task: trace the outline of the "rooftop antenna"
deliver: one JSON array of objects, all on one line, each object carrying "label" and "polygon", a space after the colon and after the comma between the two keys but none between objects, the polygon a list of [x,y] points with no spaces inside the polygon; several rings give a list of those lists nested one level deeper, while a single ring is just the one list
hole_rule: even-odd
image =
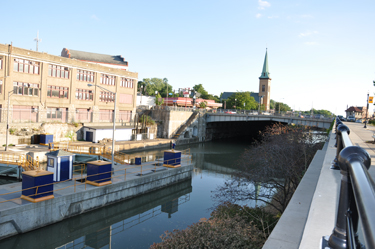
[{"label": "rooftop antenna", "polygon": [[36,51],[38,51],[38,43],[42,41],[42,39],[39,39],[39,31],[37,31],[37,37],[33,40],[36,41]]}]

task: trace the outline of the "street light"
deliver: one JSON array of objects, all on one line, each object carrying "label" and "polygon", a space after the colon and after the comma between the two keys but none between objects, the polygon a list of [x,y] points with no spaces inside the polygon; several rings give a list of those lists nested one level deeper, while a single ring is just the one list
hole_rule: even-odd
[{"label": "street light", "polygon": [[7,120],[6,135],[6,144],[5,151],[8,151],[9,135],[9,114],[10,110],[9,112],[10,104],[10,97],[14,92],[14,90],[12,90],[8,92],[8,98],[7,113]]},{"label": "street light", "polygon": [[86,85],[90,87],[94,86],[98,87],[104,90],[113,94],[114,94],[115,98],[114,99],[114,109],[113,126],[112,143],[112,172],[114,169],[114,155],[115,137],[115,128],[116,110],[116,104],[117,96],[116,92],[113,92],[105,88],[95,84],[88,84]]}]

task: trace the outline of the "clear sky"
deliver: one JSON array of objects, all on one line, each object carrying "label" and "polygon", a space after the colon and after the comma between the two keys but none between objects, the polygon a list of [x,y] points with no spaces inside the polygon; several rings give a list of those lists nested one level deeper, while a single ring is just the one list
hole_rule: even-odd
[{"label": "clear sky", "polygon": [[247,0],[224,1],[220,0],[187,0],[89,1],[20,1],[2,1],[0,6],[3,23],[0,34],[0,43],[7,44],[13,42],[13,46],[35,50],[36,45],[34,39],[39,29],[39,36],[42,40],[39,44],[39,50],[55,55],[60,55],[62,48],[114,55],[122,55],[129,63],[129,71],[139,72],[139,79],[156,77],[167,78],[174,88],[191,87],[201,83],[209,93],[217,95],[225,91],[249,91],[258,92],[259,77],[261,73],[266,47],[268,48],[269,66],[272,80],[271,87],[271,99],[284,102],[297,110],[326,109],[338,114],[343,114],[347,106],[366,106],[367,93],[373,96],[375,91],[372,81],[375,80],[375,14],[375,0],[354,1],[290,0],[279,1]]}]

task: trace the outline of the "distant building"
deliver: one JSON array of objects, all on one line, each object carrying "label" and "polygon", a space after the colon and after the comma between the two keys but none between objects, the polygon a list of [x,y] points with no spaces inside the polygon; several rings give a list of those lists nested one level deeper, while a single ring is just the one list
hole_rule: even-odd
[{"label": "distant building", "polygon": [[[262,71],[261,75],[259,78],[259,92],[257,93],[252,93],[251,91],[251,97],[254,97],[255,101],[259,103],[264,105],[266,111],[270,111],[270,106],[271,80],[270,75],[268,67],[268,58],[267,49],[266,52]],[[231,95],[235,94],[237,92],[223,92],[223,93],[220,99],[224,100],[228,99]]]},{"label": "distant building", "polygon": [[199,108],[201,103],[202,102],[206,102],[206,108],[215,109],[222,107],[222,103],[216,103],[214,102],[216,101],[212,100],[197,98],[195,101],[195,105],[193,104],[194,100],[193,98],[181,97],[172,97],[170,98],[163,98],[164,100],[164,104],[168,106],[184,107],[188,107],[190,108],[195,106],[195,107]]},{"label": "distant building", "polygon": [[124,70],[128,72],[128,63],[121,55],[117,55],[115,56],[96,53],[87,52],[63,48],[61,55],[63,57],[79,60],[102,65],[105,66]]},{"label": "distant building", "polygon": [[[346,118],[348,118],[348,116],[353,116],[357,119],[367,118],[366,117],[366,112],[367,108],[363,106],[364,107],[356,107],[352,106],[345,110],[346,114]],[[368,119],[371,115],[368,111],[367,113],[367,117]]]},{"label": "distant building", "polygon": [[[103,55],[97,58],[91,53],[91,57],[80,57],[70,51],[71,56],[67,58],[15,47],[8,45],[0,44],[0,122],[7,122],[7,109],[9,108],[9,119],[13,123],[30,122],[34,123],[49,122],[60,122],[64,123],[77,122],[101,122],[106,123],[113,121],[114,100],[114,94],[94,86],[89,88],[88,84],[101,86],[117,94],[117,122],[126,122],[131,121],[135,113],[136,101],[136,90],[138,79],[138,74],[133,72],[125,71],[124,67],[127,62],[119,62],[118,67],[108,67],[107,58],[112,57]],[[96,61],[103,61],[95,64],[90,62]],[[11,101],[8,107],[8,96]],[[77,54],[87,54],[83,51]]]}]

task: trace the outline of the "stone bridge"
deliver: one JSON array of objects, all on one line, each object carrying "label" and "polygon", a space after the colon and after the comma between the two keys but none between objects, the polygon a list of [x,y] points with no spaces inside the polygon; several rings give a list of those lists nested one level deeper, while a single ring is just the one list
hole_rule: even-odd
[{"label": "stone bridge", "polygon": [[328,129],[332,122],[333,118],[322,119],[318,119],[302,118],[284,115],[261,115],[239,114],[217,113],[206,113],[206,123],[217,122],[228,122],[247,121],[245,122],[252,121],[260,121],[277,122],[289,124],[302,125],[308,126]]},{"label": "stone bridge", "polygon": [[158,121],[158,135],[159,137],[176,139],[178,144],[191,143],[209,141],[213,139],[248,135],[255,136],[267,126],[275,123],[279,123],[301,125],[325,129],[329,128],[332,122],[333,118],[321,119],[302,118],[291,115],[270,115],[258,114],[254,115],[244,111],[240,111],[237,113],[226,113],[223,111],[219,113],[207,112],[199,110],[193,111],[191,109],[177,108],[173,108],[169,107],[161,110],[152,110],[152,118]]}]

